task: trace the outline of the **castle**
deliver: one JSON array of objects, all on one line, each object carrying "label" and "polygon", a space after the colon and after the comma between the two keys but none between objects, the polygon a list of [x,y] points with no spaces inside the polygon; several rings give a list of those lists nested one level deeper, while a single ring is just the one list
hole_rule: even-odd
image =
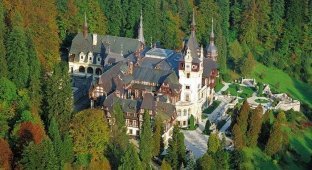
[{"label": "castle", "polygon": [[180,52],[172,50],[146,46],[143,31],[143,20],[141,14],[138,35],[138,39],[120,37],[105,35],[89,34],[86,19],[83,28],[83,32],[77,34],[73,40],[69,55],[69,72],[72,76],[85,77],[93,76],[93,80],[89,92],[89,96],[91,100],[91,107],[103,107],[107,120],[112,123],[112,110],[115,103],[120,104],[125,116],[127,129],[127,133],[132,136],[138,136],[140,133],[140,128],[142,124],[144,111],[147,111],[153,120],[157,114],[162,118],[164,125],[163,139],[166,146],[172,133],[173,124],[177,124],[181,127],[188,127],[190,117],[193,116],[196,122],[201,121],[202,110],[212,103],[214,94],[215,80],[218,75],[216,60],[218,55],[214,40],[213,25],[210,38],[210,42],[205,50],[198,43],[196,39],[196,27],[194,12],[191,27],[191,35]]}]

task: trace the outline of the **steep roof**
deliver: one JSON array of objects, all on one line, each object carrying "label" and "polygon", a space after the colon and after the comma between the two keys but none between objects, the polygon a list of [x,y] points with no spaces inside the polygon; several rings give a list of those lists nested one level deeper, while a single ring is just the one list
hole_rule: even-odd
[{"label": "steep roof", "polygon": [[204,58],[203,63],[204,68],[203,73],[203,77],[209,77],[211,73],[211,72],[213,69],[217,69],[218,67],[216,62],[209,58]]}]

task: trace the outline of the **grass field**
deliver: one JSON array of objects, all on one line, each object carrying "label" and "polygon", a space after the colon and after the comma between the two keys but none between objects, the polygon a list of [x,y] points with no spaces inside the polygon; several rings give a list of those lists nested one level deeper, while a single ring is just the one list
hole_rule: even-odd
[{"label": "grass field", "polygon": [[243,166],[240,168],[245,169],[264,169],[277,170],[279,169],[278,165],[275,164],[271,158],[264,153],[258,148],[244,148],[243,151],[243,157],[246,158],[244,162],[240,165]]},{"label": "grass field", "polygon": [[227,91],[233,96],[238,96],[245,99],[246,98],[251,97],[254,91],[252,88],[248,87],[244,87],[240,86],[239,89],[243,91],[240,93],[239,94],[237,87],[238,86],[240,85],[235,84],[231,84],[228,89]]},{"label": "grass field", "polygon": [[272,87],[279,92],[283,92],[288,94],[292,96],[294,98],[309,104],[311,107],[312,105],[312,89],[311,85],[309,85],[301,81],[292,78],[281,70],[274,68],[270,68],[263,65],[264,64],[257,63],[256,66],[253,71],[251,76],[257,80],[258,82],[262,82],[268,84],[269,84],[272,89]]},{"label": "grass field", "polygon": [[220,104],[221,102],[217,100],[213,101],[213,103],[207,108],[203,111],[203,112],[207,114],[211,114]]}]

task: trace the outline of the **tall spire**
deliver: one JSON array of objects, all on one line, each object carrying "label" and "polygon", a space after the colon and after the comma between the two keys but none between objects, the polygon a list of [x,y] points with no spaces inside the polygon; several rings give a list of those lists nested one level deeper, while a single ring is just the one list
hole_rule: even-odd
[{"label": "tall spire", "polygon": [[83,30],[83,34],[84,38],[87,38],[88,32],[88,28],[87,21],[86,12],[84,15],[84,19]]},{"label": "tall spire", "polygon": [[214,21],[212,16],[212,28],[210,38],[212,42],[214,39]]},{"label": "tall spire", "polygon": [[145,44],[144,34],[143,29],[143,20],[142,11],[141,9],[140,23],[138,33],[138,39],[141,43]]},{"label": "tall spire", "polygon": [[192,22],[191,25],[191,35],[194,36],[195,36],[195,29],[196,25],[195,20],[195,9],[193,8]]}]

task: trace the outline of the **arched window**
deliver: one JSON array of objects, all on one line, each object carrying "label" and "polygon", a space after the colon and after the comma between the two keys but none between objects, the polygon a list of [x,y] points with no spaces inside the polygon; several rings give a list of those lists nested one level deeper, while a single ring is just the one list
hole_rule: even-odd
[{"label": "arched window", "polygon": [[181,116],[181,110],[179,108],[177,111],[178,116]]},{"label": "arched window", "polygon": [[101,75],[102,74],[102,70],[100,68],[96,68],[96,75]]},{"label": "arched window", "polygon": [[79,72],[81,73],[85,73],[85,67],[81,66],[79,68]]},{"label": "arched window", "polygon": [[87,70],[88,75],[89,74],[93,74],[93,68],[92,67],[88,67]]}]

